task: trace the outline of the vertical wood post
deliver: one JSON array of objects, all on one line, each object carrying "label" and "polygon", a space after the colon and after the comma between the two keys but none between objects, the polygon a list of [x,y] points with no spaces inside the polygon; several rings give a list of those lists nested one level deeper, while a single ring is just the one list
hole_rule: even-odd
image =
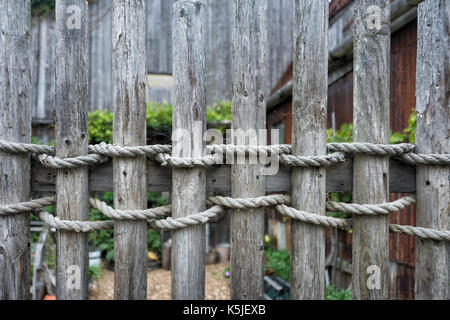
[{"label": "vertical wood post", "polygon": [[[145,0],[113,0],[113,40],[113,101],[114,105],[113,140],[116,145],[125,146],[146,145],[146,56],[145,37],[146,31],[145,8]],[[147,291],[147,224],[146,220],[136,221],[116,220],[114,226],[115,239],[114,243],[115,275],[115,299],[126,299],[141,300],[146,299]],[[132,158],[115,158],[113,162],[114,203],[115,209],[145,209],[147,200],[146,185],[146,156]]]},{"label": "vertical wood post", "polygon": [[[295,0],[294,34],[294,64],[292,148],[294,155],[309,156],[326,155],[327,91],[328,65],[328,0]],[[291,229],[291,299],[324,299],[325,263],[325,235],[323,227],[292,220]],[[291,172],[292,176],[292,196],[293,206],[301,210],[318,214],[324,215],[326,202],[326,168],[297,168],[293,167]]]},{"label": "vertical wood post", "polygon": [[[449,137],[450,123],[450,108],[449,101],[450,79],[450,45],[448,32],[450,28],[450,3],[446,0],[426,0],[419,5],[418,14],[418,31],[416,81],[416,104],[417,126],[415,138],[417,146],[417,153],[450,153],[450,141]],[[416,167],[416,191],[417,195],[416,218],[416,226],[444,230],[448,230],[450,207],[450,187],[449,183],[450,171],[448,166],[421,166]],[[448,299],[449,289],[448,258],[447,243],[416,238],[415,293],[416,299]]]},{"label": "vertical wood post", "polygon": [[[389,0],[356,0],[354,24],[354,141],[381,144],[387,144],[389,140],[389,110],[390,56],[390,5]],[[352,264],[353,268],[352,281],[353,299],[388,299],[388,293],[389,253],[388,248],[388,216],[353,216]],[[382,157],[366,155],[355,155],[353,169],[353,199],[354,203],[371,204],[380,204],[388,201],[388,157]]]},{"label": "vertical wood post", "polygon": [[[30,109],[31,87],[31,72],[30,57],[31,42],[30,19],[30,0],[5,0],[0,2],[0,139],[12,142],[30,143],[31,135],[31,114]],[[0,217],[0,300],[7,299],[30,299],[30,244],[29,213]],[[23,154],[11,154],[0,152],[0,206],[28,201],[30,196],[30,156]]]},{"label": "vertical wood post", "polygon": [[[232,128],[236,134],[236,138],[242,141],[242,137],[238,135],[237,130],[245,131],[262,129],[266,129],[266,107],[264,94],[265,76],[265,58],[267,47],[267,32],[266,28],[267,0],[233,0],[232,60]],[[264,209],[250,209],[243,212],[232,210],[231,222],[231,299],[262,299],[263,295],[264,230]],[[262,164],[233,164],[231,170],[231,192],[233,197],[256,197],[265,195],[265,177],[261,174]],[[236,140],[231,142],[236,144]]]},{"label": "vertical wood post", "polygon": [[[56,0],[56,7],[56,101],[56,155],[63,158],[88,154],[88,120],[87,116],[88,88],[88,8],[86,0]],[[58,230],[56,248],[56,278],[57,284],[56,295],[59,300],[71,300],[88,299],[88,255],[87,248],[88,234],[70,231]],[[56,194],[57,198],[56,209],[57,216],[63,220],[88,220],[88,167],[57,170],[56,185]]]},{"label": "vertical wood post", "polygon": [[[173,146],[172,155],[178,157],[199,157],[203,155],[203,133],[206,129],[206,122],[205,55],[204,31],[206,19],[206,5],[202,2],[195,0],[183,0],[174,4],[173,11],[173,74],[174,78],[173,97],[173,131],[172,138]],[[191,299],[204,299],[205,293],[205,267],[204,263],[205,249],[205,226],[201,224],[173,232],[172,267],[172,286],[171,291],[172,299],[182,300]],[[174,219],[200,212],[205,211],[206,183],[206,173],[204,168],[172,168],[172,215]]]}]

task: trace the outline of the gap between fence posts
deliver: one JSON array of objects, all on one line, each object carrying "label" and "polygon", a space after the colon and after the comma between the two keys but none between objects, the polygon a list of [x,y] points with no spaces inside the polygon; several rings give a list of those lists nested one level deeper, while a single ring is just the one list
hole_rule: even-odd
[{"label": "gap between fence posts", "polygon": [[[387,144],[389,140],[389,106],[390,72],[390,5],[389,0],[356,0],[354,19],[354,128],[354,141],[382,144]],[[353,299],[388,299],[388,292],[389,257],[388,234],[388,216],[353,216],[352,264],[353,268],[352,279]],[[353,203],[380,204],[388,201],[389,189],[389,160],[387,156],[376,156],[355,154],[353,166]]]},{"label": "gap between fence posts", "polygon": [[[30,143],[31,137],[31,113],[30,108],[31,86],[31,70],[30,59],[31,51],[30,0],[1,0],[0,6],[0,139],[13,142]],[[0,300],[7,299],[30,299],[30,232],[29,213],[0,217]],[[26,154],[13,154],[0,152],[0,206],[26,201],[30,200],[30,156]]]},{"label": "gap between fence posts", "polygon": [[[183,0],[175,3],[173,7],[173,76],[174,80],[173,95],[173,110],[172,157],[202,157],[204,148],[203,135],[206,129],[206,91],[205,86],[206,64],[204,30],[207,8],[205,3],[197,0]],[[203,223],[198,225],[172,232],[171,291],[172,299],[181,300],[190,299],[194,300],[205,299],[205,227]],[[172,217],[175,219],[204,211],[206,207],[206,168],[172,168]]]},{"label": "gap between fence posts", "polygon": [[[266,107],[264,94],[265,74],[265,59],[267,47],[267,0],[233,0],[232,58],[232,130],[266,129]],[[230,226],[231,232],[231,299],[246,300],[263,299],[264,255],[264,230],[265,208],[249,209],[244,212],[232,209]],[[265,177],[261,174],[262,164],[232,164],[231,169],[231,189],[232,197],[241,198],[263,196],[265,192]],[[230,142],[236,145],[236,140]]]},{"label": "gap between fence posts", "polygon": [[[427,0],[419,5],[418,14],[418,28],[416,80],[416,104],[417,128],[415,137],[417,146],[416,153],[450,153],[450,141],[449,137],[450,115],[449,95],[450,77],[450,54],[448,29],[450,29],[450,4],[448,0]],[[448,166],[437,166],[421,165],[416,168],[416,196],[417,200],[416,213],[416,226],[431,228],[439,230],[449,230],[450,196],[450,170]],[[415,291],[415,299],[450,299],[449,280],[449,270],[450,246],[448,242],[438,242],[416,238]]]},{"label": "gap between fence posts", "polygon": [[[113,0],[112,14],[113,72],[113,101],[114,105],[113,136],[114,144],[122,146],[137,146],[146,144],[146,54],[145,39],[146,29],[145,0],[128,1],[124,0]],[[126,300],[145,300],[147,295],[147,222],[143,220],[134,221],[116,220],[114,223],[115,299]],[[147,200],[146,186],[147,176],[145,155],[133,158],[113,158],[114,208],[119,209],[126,209],[130,210],[146,208]]]},{"label": "gap between fence posts", "polygon": [[[294,16],[294,68],[292,126],[292,151],[294,155],[305,156],[325,155],[327,139],[326,131],[327,117],[328,41],[328,0],[296,0]],[[323,227],[297,221],[291,219],[291,299],[324,299],[325,281],[325,233]],[[326,171],[325,167],[313,168],[306,168],[292,167],[291,171],[292,197],[292,205],[297,209],[325,216],[326,194]]]}]

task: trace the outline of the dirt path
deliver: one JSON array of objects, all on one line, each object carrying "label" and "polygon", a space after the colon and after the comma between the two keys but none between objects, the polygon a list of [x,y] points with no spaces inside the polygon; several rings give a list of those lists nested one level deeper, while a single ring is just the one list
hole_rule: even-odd
[{"label": "dirt path", "polygon": [[[215,265],[206,265],[206,287],[205,292],[207,300],[228,300],[230,295],[228,280],[223,277],[223,271],[229,264],[217,264]],[[169,300],[171,292],[171,275],[170,271],[160,269],[148,271],[148,283],[147,296],[149,300]],[[103,269],[101,278],[95,281],[90,291],[90,300],[112,300],[114,296],[114,272],[104,269]]]}]

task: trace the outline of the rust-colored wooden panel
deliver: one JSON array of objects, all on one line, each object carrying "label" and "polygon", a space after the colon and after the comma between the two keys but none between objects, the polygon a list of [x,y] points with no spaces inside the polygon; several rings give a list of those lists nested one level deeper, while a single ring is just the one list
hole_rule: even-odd
[{"label": "rust-colored wooden panel", "polygon": [[391,36],[391,67],[390,86],[391,90],[390,107],[390,128],[395,132],[401,132],[408,124],[408,119],[415,106],[415,85],[417,38],[417,20],[414,20]]},{"label": "rust-colored wooden panel", "polygon": [[[391,65],[390,86],[391,90],[390,95],[390,128],[395,132],[401,132],[408,124],[409,117],[415,106],[415,83],[417,40],[417,21],[414,20],[391,36]],[[353,119],[352,115],[353,103],[353,73],[351,72],[329,86],[328,97],[328,127],[332,127],[332,113],[335,113],[336,128],[339,129],[343,123],[352,123]]]},{"label": "rust-colored wooden panel", "polygon": [[[395,261],[409,266],[414,267],[415,259],[415,242],[413,236],[390,233],[389,240],[389,248],[390,260]],[[411,206],[389,216],[389,223],[393,224],[410,225],[415,226],[415,206]],[[407,195],[407,194],[390,193],[390,201],[396,200]]]}]

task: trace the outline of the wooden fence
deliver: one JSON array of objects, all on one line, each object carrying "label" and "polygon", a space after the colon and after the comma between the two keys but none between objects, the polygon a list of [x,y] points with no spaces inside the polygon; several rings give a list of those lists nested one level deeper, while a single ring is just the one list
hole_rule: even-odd
[{"label": "wooden fence", "polygon": [[[114,145],[88,146],[87,97],[88,75],[88,13],[86,0],[56,0],[56,148],[30,145],[31,126],[30,111],[30,0],[5,0],[0,3],[0,205],[0,299],[28,299],[30,295],[30,233],[29,212],[56,202],[56,217],[44,212],[38,214],[42,220],[57,229],[57,299],[84,299],[88,298],[87,253],[87,232],[115,227],[115,299],[145,299],[147,291],[147,226],[172,229],[172,299],[203,299],[205,294],[204,241],[204,222],[227,209],[231,209],[231,299],[262,299],[264,267],[264,207],[270,206],[293,219],[291,245],[291,298],[296,299],[324,299],[325,244],[324,226],[353,229],[353,299],[386,299],[388,295],[388,231],[416,235],[416,299],[448,299],[448,268],[450,187],[449,183],[450,145],[448,135],[450,116],[448,100],[450,3],[445,0],[426,0],[418,7],[417,120],[416,145],[388,145],[389,93],[390,0],[356,1],[354,31],[354,144],[326,144],[326,117],[328,54],[328,0],[295,0],[294,20],[293,146],[264,146],[264,137],[255,143],[251,137],[233,140],[231,145],[209,145],[206,149],[213,152],[205,155],[206,62],[204,32],[205,4],[195,0],[177,1],[173,8],[173,58],[174,90],[173,129],[184,133],[173,137],[173,146],[146,146],[145,85],[145,0],[113,0],[112,15],[114,130]],[[267,0],[233,0],[232,66],[232,130],[265,130],[264,64],[267,45],[266,18]],[[387,204],[389,191],[417,193],[417,227],[389,225],[387,215],[415,202],[411,197]],[[275,155],[282,164],[277,174],[264,176],[264,164],[223,164],[223,154],[246,157]],[[172,207],[145,209],[147,191],[172,191]],[[327,202],[327,192],[352,191],[355,204]],[[112,191],[114,195],[114,209],[97,200],[89,198],[89,191]],[[89,203],[115,221],[88,222]],[[326,210],[347,212],[354,215],[351,220],[325,216]],[[31,193],[50,192],[56,195],[30,201]],[[272,194],[291,192],[292,198]],[[171,213],[171,218],[154,219]]]}]

